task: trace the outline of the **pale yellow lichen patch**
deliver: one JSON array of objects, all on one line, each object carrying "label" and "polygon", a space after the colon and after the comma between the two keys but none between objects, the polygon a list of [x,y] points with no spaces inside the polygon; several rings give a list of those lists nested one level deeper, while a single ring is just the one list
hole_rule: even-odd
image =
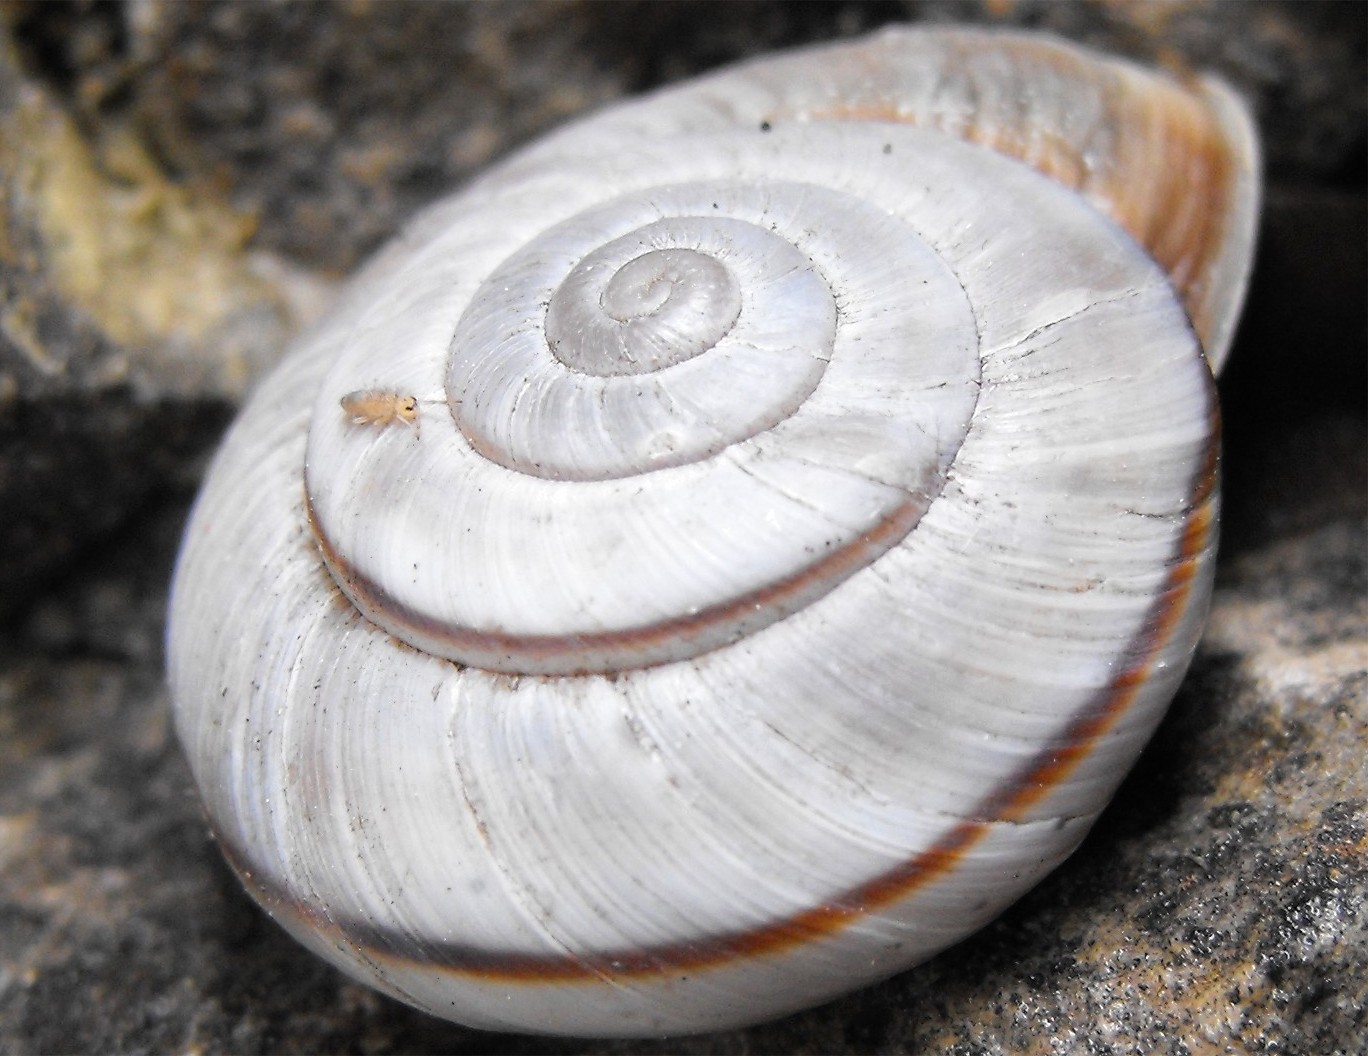
[{"label": "pale yellow lichen patch", "polygon": [[244,306],[275,298],[269,288],[249,270],[245,249],[255,222],[201,188],[181,185],[168,178],[130,129],[113,127],[94,144],[83,137],[68,117],[35,93],[17,115],[22,153],[20,180],[30,203],[55,284],[112,338],[127,345],[199,340],[219,330],[228,316]]}]

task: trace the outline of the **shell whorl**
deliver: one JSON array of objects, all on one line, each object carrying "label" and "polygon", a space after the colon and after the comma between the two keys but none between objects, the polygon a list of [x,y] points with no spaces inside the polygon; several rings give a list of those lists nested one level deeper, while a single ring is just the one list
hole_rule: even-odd
[{"label": "shell whorl", "polygon": [[[1188,663],[1204,613],[1215,537],[1217,424],[1212,382],[1187,309],[1221,284],[1199,277],[1180,287],[1120,225],[1059,180],[928,120],[832,113],[836,90],[905,90],[929,55],[963,59],[975,34],[907,33],[737,69],[577,125],[520,154],[422,218],[358,277],[333,317],[310,333],[252,401],[219,456],[191,523],[173,594],[171,672],[179,729],[219,836],[256,894],[300,939],[374,984],[430,1010],[482,1026],[584,1033],[702,1030],[778,1014],[889,974],[931,954],[992,916],[1075,848],[1151,730]],[[422,412],[416,429],[359,427],[338,402],[370,390],[416,394]],[[1053,47],[1059,69],[1081,60],[1072,48],[980,35],[974,76]],[[1107,99],[1140,72],[1090,58]],[[197,611],[231,612],[251,634],[225,635]],[[1185,127],[1206,111],[1174,85]],[[1108,157],[1096,130],[1090,164]]]},{"label": "shell whorl", "polygon": [[[307,480],[314,521],[337,577],[372,619],[412,644],[471,666],[522,675],[627,670],[697,655],[783,618],[871,562],[906,535],[939,488],[972,414],[979,376],[973,312],[957,278],[913,229],[845,189],[759,178],[725,183],[714,180],[629,191],[548,228],[505,259],[477,289],[443,352],[452,423],[433,423],[422,438],[434,463],[420,495],[359,510],[366,492],[398,478],[411,447],[388,437],[349,437],[345,421],[314,425]],[[413,521],[423,523],[424,559],[399,580],[382,566],[395,552],[414,558]],[[688,325],[673,363],[656,357],[660,333]],[[324,404],[356,381],[345,359],[324,385]],[[614,319],[608,293],[651,306],[625,320]],[[917,415],[900,408],[915,393]]]}]

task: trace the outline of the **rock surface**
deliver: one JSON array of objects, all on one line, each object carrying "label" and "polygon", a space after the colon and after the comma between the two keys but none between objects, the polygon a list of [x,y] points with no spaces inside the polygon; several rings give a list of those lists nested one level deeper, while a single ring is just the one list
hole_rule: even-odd
[{"label": "rock surface", "polygon": [[860,31],[905,10],[886,4],[736,5],[727,21],[694,4],[433,7],[213,5],[202,19],[177,3],[8,6],[0,22],[0,298],[0,619],[0,829],[0,1051],[733,1052],[1358,1053],[1368,1032],[1368,463],[1362,18],[1347,5],[1055,4],[913,5],[920,13],[1041,23],[1135,55],[1216,65],[1254,97],[1275,177],[1250,307],[1221,389],[1226,423],[1224,543],[1211,624],[1191,673],[1157,737],[1079,854],[987,930],[923,967],[823,1008],[749,1031],[659,1042],[571,1042],[480,1034],[429,1019],[351,983],[295,945],[247,900],[207,835],[170,723],[160,669],[165,586],[200,461],[246,386],[326,297],[331,281],[437,189],[570,110],[765,47]]}]

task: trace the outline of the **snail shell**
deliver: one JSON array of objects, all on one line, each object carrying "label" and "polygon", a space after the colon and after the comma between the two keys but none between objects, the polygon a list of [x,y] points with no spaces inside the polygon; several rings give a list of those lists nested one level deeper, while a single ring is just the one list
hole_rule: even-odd
[{"label": "snail shell", "polygon": [[[744,65],[582,121],[526,149],[422,216],[358,276],[332,317],[304,337],[245,409],[214,464],[190,522],[174,586],[168,654],[178,728],[218,839],[254,896],[301,941],[363,981],[436,1014],[486,1028],[612,1035],[709,1030],[773,1017],[900,971],[984,924],[1075,849],[1157,723],[1192,655],[1210,594],[1217,500],[1217,412],[1209,367],[1227,348],[1249,264],[1257,186],[1253,136],[1242,108],[1220,84],[1178,82],[1041,37],[907,29]],[[370,427],[399,398],[425,404],[421,429]]]}]

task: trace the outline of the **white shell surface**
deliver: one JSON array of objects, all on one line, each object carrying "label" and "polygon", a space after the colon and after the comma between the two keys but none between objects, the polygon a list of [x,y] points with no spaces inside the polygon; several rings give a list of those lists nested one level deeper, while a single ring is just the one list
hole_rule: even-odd
[{"label": "white shell surface", "polygon": [[[905,122],[750,118],[783,111],[774,78],[785,59],[741,69],[597,118],[531,148],[422,217],[358,278],[335,313],[301,341],[236,422],[196,505],[173,590],[170,673],[179,729],[216,832],[250,889],[299,938],[361,979],[437,1014],[487,1028],[594,1034],[698,1032],[778,1015],[888,975],[937,951],[991,919],[1076,847],[1147,738],[1186,668],[1205,612],[1214,543],[1216,420],[1210,372],[1171,280],[1124,230],[1067,187],[992,149]],[[368,388],[417,395],[419,426],[358,427],[338,407],[343,395]],[[904,33],[829,53],[880,70],[889,50],[972,36]],[[821,94],[823,78],[806,76],[794,91]]]}]

